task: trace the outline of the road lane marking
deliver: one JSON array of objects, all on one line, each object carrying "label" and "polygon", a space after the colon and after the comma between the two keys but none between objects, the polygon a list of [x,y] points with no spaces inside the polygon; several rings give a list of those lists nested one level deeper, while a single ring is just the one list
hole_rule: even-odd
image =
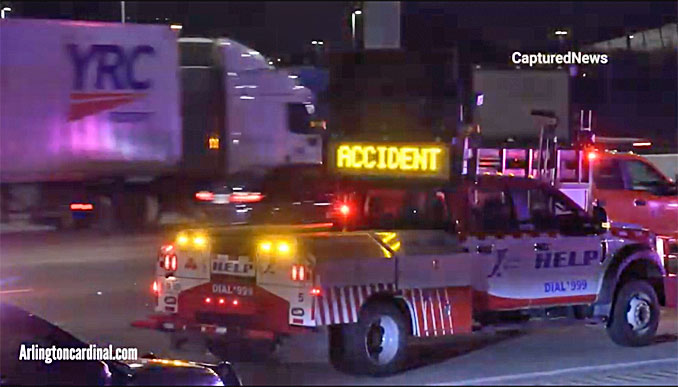
[{"label": "road lane marking", "polygon": [[484,383],[489,383],[496,384],[507,381],[519,379],[561,375],[576,372],[580,372],[603,371],[629,367],[664,364],[678,363],[678,359],[674,358],[659,359],[603,365],[575,367],[571,368],[549,371],[544,371],[528,373],[506,375],[493,377],[470,379],[459,381],[427,384],[432,386],[451,385],[468,385]]},{"label": "road lane marking", "polygon": [[0,295],[11,294],[22,293],[31,292],[34,290],[31,288],[28,288],[24,289],[20,289],[4,290],[0,291]]}]

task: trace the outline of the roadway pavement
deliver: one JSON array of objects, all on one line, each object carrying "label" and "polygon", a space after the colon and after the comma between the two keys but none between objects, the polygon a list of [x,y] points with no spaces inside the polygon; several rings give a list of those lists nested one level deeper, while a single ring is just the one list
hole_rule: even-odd
[{"label": "roadway pavement", "polygon": [[[675,310],[664,310],[656,343],[644,348],[623,348],[611,343],[603,327],[567,323],[533,324],[520,332],[488,333],[467,337],[412,343],[411,369],[392,377],[378,378],[349,376],[335,371],[327,362],[325,337],[322,331],[295,338],[285,343],[273,362],[231,357],[245,384],[286,385],[401,385],[405,384],[510,385],[533,384],[584,385],[588,384],[647,385],[678,385],[678,315]],[[104,235],[91,231],[65,233],[53,232],[10,233],[0,235],[0,301],[16,304],[53,322],[82,339],[102,345],[131,346],[139,348],[140,353],[153,352],[159,355],[190,360],[214,362],[219,359],[195,342],[182,349],[171,349],[166,333],[131,327],[130,323],[152,313],[152,285],[156,252],[163,239],[159,234]]]}]

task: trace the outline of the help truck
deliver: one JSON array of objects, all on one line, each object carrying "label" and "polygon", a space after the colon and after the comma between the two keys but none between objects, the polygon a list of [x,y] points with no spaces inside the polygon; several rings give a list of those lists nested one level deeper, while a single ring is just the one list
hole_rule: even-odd
[{"label": "help truck", "polygon": [[[651,232],[636,226],[608,224],[604,210],[596,207],[591,216],[560,190],[536,178],[489,175],[449,177],[449,149],[443,143],[358,143],[333,145],[329,163],[335,173],[353,178],[345,180],[328,207],[329,224],[227,227],[184,230],[160,249],[156,265],[157,325],[173,332],[193,331],[238,340],[274,340],[326,326],[328,333],[330,360],[338,370],[382,376],[404,369],[409,338],[470,334],[484,327],[565,316],[605,324],[611,340],[622,346],[643,346],[652,342],[660,317],[660,309],[672,296],[665,285],[670,278],[666,275],[664,254],[656,250],[660,242]],[[437,158],[422,169],[424,155]],[[379,165],[380,149],[384,149],[385,164]]]}]

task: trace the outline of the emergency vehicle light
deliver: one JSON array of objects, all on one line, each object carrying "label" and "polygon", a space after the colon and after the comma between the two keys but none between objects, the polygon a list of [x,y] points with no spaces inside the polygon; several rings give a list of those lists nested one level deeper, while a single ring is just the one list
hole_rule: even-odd
[{"label": "emergency vehicle light", "polygon": [[281,254],[285,254],[285,255],[289,253],[291,249],[290,250],[290,245],[286,242],[282,241],[277,243],[277,252]]},{"label": "emergency vehicle light", "polygon": [[157,281],[154,281],[152,285],[152,289],[153,293],[157,294],[159,290],[158,283]]},{"label": "emergency vehicle light", "polygon": [[177,241],[178,245],[183,246],[185,246],[189,241],[188,236],[184,234],[179,234],[177,237]]},{"label": "emergency vehicle light", "polygon": [[266,253],[270,252],[272,247],[272,243],[267,241],[263,242],[262,241],[259,245],[259,250],[262,252]]},{"label": "emergency vehicle light", "polygon": [[350,208],[348,205],[344,204],[340,206],[340,213],[344,216],[348,216],[350,212]]},{"label": "emergency vehicle light", "polygon": [[196,235],[195,237],[194,235],[193,242],[194,246],[198,248],[203,248],[206,246],[207,242],[207,238],[203,235]]},{"label": "emergency vehicle light", "polygon": [[312,288],[310,292],[312,294],[310,295],[318,296],[322,293],[321,292],[320,288],[314,287],[316,288]]}]

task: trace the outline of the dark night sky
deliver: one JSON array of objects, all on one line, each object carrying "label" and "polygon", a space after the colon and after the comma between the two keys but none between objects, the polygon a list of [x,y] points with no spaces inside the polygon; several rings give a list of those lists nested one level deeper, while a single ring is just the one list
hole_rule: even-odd
[{"label": "dark night sky", "polygon": [[[527,49],[544,45],[548,32],[557,27],[571,27],[574,39],[583,42],[591,42],[619,36],[637,30],[656,27],[668,22],[675,22],[677,18],[678,1],[651,1],[633,2],[579,1],[559,2],[551,1],[509,2],[455,1],[451,2],[407,2],[403,5],[405,24],[431,26],[428,31],[419,31],[424,39],[446,43],[462,37],[479,38],[500,46]],[[350,32],[348,17],[352,2],[342,1],[246,1],[178,2],[147,1],[143,2],[127,2],[127,12],[133,21],[154,22],[155,17],[184,23],[184,35],[226,35],[251,46],[266,54],[301,52],[314,38],[329,42],[329,47],[341,47]],[[120,2],[82,2],[11,2],[24,17],[74,17],[105,20],[119,20]]]}]

